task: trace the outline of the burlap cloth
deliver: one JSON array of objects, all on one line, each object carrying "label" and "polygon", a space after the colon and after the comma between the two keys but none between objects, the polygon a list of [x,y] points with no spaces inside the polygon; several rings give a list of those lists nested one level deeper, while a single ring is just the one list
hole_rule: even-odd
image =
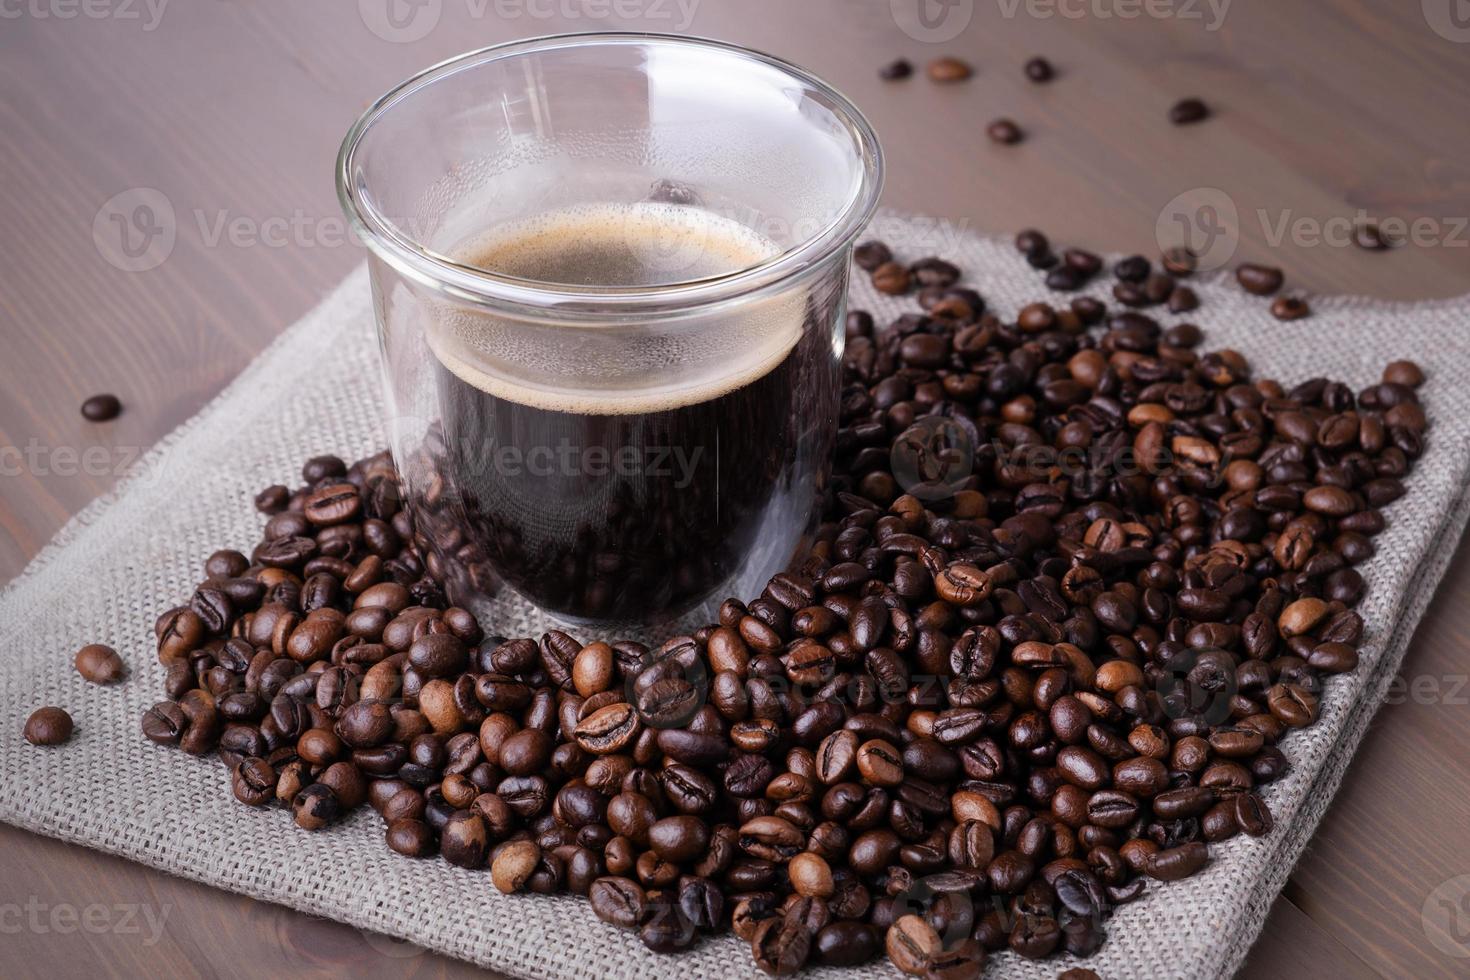
[{"label": "burlap cloth", "polygon": [[[385,848],[380,820],[366,808],[341,827],[315,834],[298,832],[281,810],[255,811],[234,802],[223,766],[150,744],[140,736],[139,715],[163,694],[152,634],[154,616],[189,595],[210,552],[224,545],[249,550],[262,527],[252,494],[272,482],[296,483],[303,459],[327,451],[352,459],[381,447],[379,375],[367,276],[362,268],[280,338],[209,406],[158,445],[116,491],[78,514],[0,596],[0,820],[214,885],[414,942],[491,968],[526,977],[758,977],[747,949],[731,936],[705,942],[687,956],[661,957],[646,950],[634,934],[598,922],[584,901],[572,897],[500,896],[486,874],[397,856]],[[1470,298],[1405,305],[1350,298],[1314,298],[1314,316],[1292,324],[1275,321],[1262,301],[1216,273],[1193,282],[1204,305],[1188,317],[1207,329],[1207,347],[1237,347],[1268,375],[1290,384],[1322,373],[1362,387],[1393,357],[1413,357],[1428,369],[1429,446],[1363,570],[1370,587],[1361,609],[1368,626],[1358,670],[1328,681],[1318,724],[1283,741],[1293,769],[1265,793],[1277,820],[1274,834],[1211,846],[1213,863],[1193,880],[1151,887],[1145,899],[1121,909],[1109,922],[1110,941],[1086,964],[1107,978],[1226,977],[1238,970],[1279,891],[1330,801],[1446,566],[1470,512],[1466,489],[1470,449]],[[1006,316],[1048,292],[1007,241],[982,239],[943,225],[884,215],[879,230],[905,259],[939,253],[957,262],[995,310]],[[70,666],[73,652],[88,641],[114,644],[134,670],[127,684],[106,689],[84,683]],[[77,720],[77,734],[65,748],[35,749],[19,736],[27,714],[41,704],[62,704]],[[992,959],[987,976],[1050,978],[1076,960],[1029,962],[1007,954]],[[885,319],[912,304],[875,295],[858,275],[853,303]],[[846,976],[896,976],[885,962]],[[1105,299],[1108,283],[1101,280],[1090,291]]]}]

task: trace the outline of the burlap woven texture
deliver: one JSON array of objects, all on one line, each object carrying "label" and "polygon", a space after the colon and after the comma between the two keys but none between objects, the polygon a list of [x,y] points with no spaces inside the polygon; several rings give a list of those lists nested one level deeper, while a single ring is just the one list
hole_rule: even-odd
[{"label": "burlap woven texture", "polygon": [[[303,459],[327,451],[352,459],[381,447],[377,356],[366,273],[359,268],[314,311],[280,337],[217,400],[159,445],[116,492],[83,510],[0,597],[0,820],[211,884],[393,936],[517,976],[636,978],[757,976],[747,948],[731,937],[705,942],[687,956],[661,957],[647,951],[634,934],[601,924],[580,898],[498,895],[486,874],[400,857],[385,849],[379,819],[365,809],[342,826],[317,834],[298,833],[281,810],[251,811],[232,800],[224,767],[150,744],[139,735],[139,715],[162,696],[162,671],[153,655],[152,620],[191,592],[209,552],[227,546],[249,550],[263,523],[251,504],[256,489],[275,482],[296,483]],[[1194,282],[1204,305],[1188,318],[1206,328],[1208,349],[1230,345],[1246,354],[1262,373],[1290,384],[1322,373],[1359,386],[1375,381],[1387,360],[1404,355],[1426,365],[1430,378],[1422,393],[1433,421],[1428,448],[1363,571],[1371,587],[1361,609],[1369,627],[1357,672],[1329,680],[1318,724],[1283,740],[1293,770],[1265,794],[1277,819],[1273,835],[1212,846],[1208,870],[1185,882],[1157,886],[1109,920],[1109,942],[1086,964],[1106,978],[1226,977],[1238,970],[1275,897],[1329,803],[1470,516],[1466,487],[1470,456],[1470,298],[1415,304],[1318,298],[1311,319],[1283,324],[1220,273]],[[1006,317],[1047,291],[1007,241],[974,237],[949,226],[887,214],[879,229],[907,260],[938,252],[957,262],[994,309]],[[88,641],[114,644],[132,666],[129,682],[109,689],[88,685],[71,669],[71,653]],[[77,720],[77,733],[66,747],[38,750],[19,738],[27,713],[41,704],[62,704]],[[1076,961],[1029,962],[1008,954],[992,958],[987,976],[1048,979]],[[875,295],[857,275],[852,303],[886,319],[912,304]],[[856,971],[813,971],[813,976],[896,976],[884,962]],[[497,627],[508,634],[537,625],[529,621]]]}]

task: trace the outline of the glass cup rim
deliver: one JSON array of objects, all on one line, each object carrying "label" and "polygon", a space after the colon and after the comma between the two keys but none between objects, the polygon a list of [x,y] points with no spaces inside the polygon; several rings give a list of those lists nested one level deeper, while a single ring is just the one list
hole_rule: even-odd
[{"label": "glass cup rim", "polygon": [[[543,36],[487,46],[457,55],[424,69],[392,87],[362,113],[345,136],[336,161],[336,185],[339,202],[355,234],[375,256],[415,282],[470,303],[517,308],[529,314],[554,312],[556,318],[675,315],[748,298],[784,285],[807,270],[819,267],[836,252],[852,242],[876,211],[884,180],[883,154],[873,127],[852,101],[824,80],[791,62],[757,50],[711,38],[650,32],[585,32]],[[611,287],[548,283],[466,266],[428,248],[366,201],[352,180],[356,154],[371,126],[407,97],[448,76],[506,58],[569,47],[651,43],[709,49],[748,58],[777,69],[820,94],[847,129],[863,169],[862,181],[838,214],[817,233],[757,265],[711,278],[649,286]]]}]

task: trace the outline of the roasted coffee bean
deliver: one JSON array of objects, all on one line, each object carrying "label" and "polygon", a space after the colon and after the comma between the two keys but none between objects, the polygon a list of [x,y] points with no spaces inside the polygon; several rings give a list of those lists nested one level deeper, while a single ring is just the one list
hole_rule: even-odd
[{"label": "roasted coffee bean", "polygon": [[70,740],[74,729],[73,719],[63,708],[48,706],[37,709],[31,713],[26,722],[23,731],[24,738],[34,746],[53,746],[62,744]]},{"label": "roasted coffee bean", "polygon": [[888,928],[884,946],[891,962],[899,971],[912,975],[922,975],[934,957],[942,951],[942,943],[939,934],[926,920],[916,915],[903,915]]},{"label": "roasted coffee bean", "polygon": [[1174,104],[1170,109],[1168,115],[1170,122],[1176,125],[1185,125],[1199,122],[1209,117],[1209,110],[1203,101],[1197,98],[1186,98]]},{"label": "roasted coffee bean", "polygon": [[81,648],[74,657],[74,664],[77,671],[86,681],[97,684],[112,684],[122,679],[126,672],[125,665],[114,649],[102,644],[90,644]]},{"label": "roasted coffee bean", "polygon": [[1310,315],[1310,308],[1308,303],[1304,298],[1293,296],[1283,296],[1275,298],[1270,308],[1273,316],[1279,320],[1288,321],[1298,320]]},{"label": "roasted coffee bean", "polygon": [[156,743],[166,745],[177,745],[189,726],[189,720],[177,703],[169,701],[157,703],[142,716],[142,729],[145,736]]},{"label": "roasted coffee bean", "polygon": [[839,967],[864,965],[876,957],[882,947],[878,929],[868,923],[845,920],[839,920],[826,925],[815,937],[813,952],[820,964]]},{"label": "roasted coffee bean", "polygon": [[951,83],[965,80],[971,77],[972,69],[966,62],[954,57],[940,57],[930,62],[926,69],[929,78],[933,81],[941,83]]},{"label": "roasted coffee bean", "polygon": [[1007,118],[1001,118],[993,121],[987,125],[986,130],[987,136],[994,142],[1005,145],[1013,145],[1022,141],[1024,134],[1020,127],[1012,120]]},{"label": "roasted coffee bean", "polygon": [[903,79],[911,76],[913,72],[912,64],[908,60],[900,58],[884,65],[879,71],[880,78],[890,81]]},{"label": "roasted coffee bean", "polygon": [[386,843],[389,848],[399,854],[410,857],[425,857],[433,852],[435,844],[433,832],[428,825],[419,819],[403,818],[390,822],[386,831]]},{"label": "roasted coffee bean", "polygon": [[634,881],[626,877],[608,876],[594,881],[589,892],[589,898],[593,912],[603,921],[626,928],[637,928],[645,916],[645,894],[643,888]]},{"label": "roasted coffee bean", "polygon": [[888,261],[875,268],[871,274],[871,280],[875,289],[890,295],[902,295],[908,292],[912,283],[912,278],[908,269],[898,262]]},{"label": "roasted coffee bean", "polygon": [[904,775],[902,757],[891,744],[880,739],[874,739],[860,745],[856,754],[856,767],[863,780],[875,786],[896,786],[903,781]]},{"label": "roasted coffee bean", "polygon": [[319,830],[336,821],[341,814],[341,806],[333,790],[324,784],[318,783],[306,787],[296,795],[291,804],[294,819],[297,826],[303,830],[314,831]]},{"label": "roasted coffee bean", "polygon": [[[441,853],[445,860],[459,867],[476,868],[484,865],[489,844],[489,832],[483,817],[478,813],[462,809],[450,817],[441,831],[439,845]],[[496,879],[496,885],[500,888],[500,880]]]},{"label": "roasted coffee bean", "polygon": [[1235,820],[1240,829],[1250,836],[1260,837],[1270,833],[1274,825],[1274,821],[1268,805],[1256,793],[1243,793],[1236,796],[1233,803]]},{"label": "roasted coffee bean", "polygon": [[541,849],[534,841],[518,840],[506,843],[495,850],[491,864],[491,879],[496,889],[506,894],[522,890],[536,869],[541,859]]},{"label": "roasted coffee bean", "polygon": [[237,765],[234,771],[232,786],[236,799],[249,806],[263,806],[275,798],[279,776],[268,762],[259,758],[248,758]]},{"label": "roasted coffee bean", "polygon": [[762,971],[775,976],[790,976],[800,971],[810,957],[812,934],[801,924],[784,919],[773,918],[761,922],[756,928],[750,942],[752,954],[756,964]]},{"label": "roasted coffee bean", "polygon": [[121,414],[122,408],[121,402],[117,396],[110,394],[99,394],[88,397],[81,405],[81,413],[88,421],[97,422],[103,422],[113,420]]},{"label": "roasted coffee bean", "polygon": [[1236,278],[1243,289],[1251,294],[1261,296],[1271,295],[1281,288],[1284,281],[1284,276],[1281,269],[1257,264],[1243,264],[1236,268]]},{"label": "roasted coffee bean", "polygon": [[1172,881],[1191,876],[1201,869],[1208,862],[1208,851],[1205,843],[1193,842],[1153,853],[1146,859],[1145,870],[1149,876],[1162,881]]},{"label": "roasted coffee bean", "polygon": [[696,933],[694,925],[685,918],[673,898],[665,892],[649,892],[645,921],[640,930],[640,938],[650,950],[661,953],[673,953],[688,948],[694,941]]}]

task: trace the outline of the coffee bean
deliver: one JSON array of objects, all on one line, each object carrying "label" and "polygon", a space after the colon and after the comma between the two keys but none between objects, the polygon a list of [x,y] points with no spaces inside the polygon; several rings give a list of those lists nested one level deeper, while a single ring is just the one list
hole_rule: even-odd
[{"label": "coffee bean", "polygon": [[249,806],[263,806],[275,798],[278,776],[274,769],[266,760],[258,758],[247,758],[234,769],[232,788],[236,799]]},{"label": "coffee bean", "polygon": [[986,130],[987,136],[994,142],[1005,145],[1013,145],[1021,142],[1025,134],[1013,120],[1006,118],[1000,118],[988,123]]},{"label": "coffee bean", "polygon": [[1398,243],[1386,235],[1378,225],[1370,222],[1356,224],[1353,233],[1354,244],[1365,250],[1374,251],[1385,250],[1393,247]]},{"label": "coffee bean", "polygon": [[88,420],[94,422],[105,422],[115,419],[121,414],[122,405],[117,396],[110,394],[97,394],[86,399],[81,406],[81,414]]},{"label": "coffee bean", "polygon": [[694,925],[684,918],[677,904],[666,892],[651,892],[649,896],[646,919],[640,930],[640,938],[651,951],[662,953],[675,953],[687,948],[693,943],[696,932]]},{"label": "coffee bean", "polygon": [[1025,229],[1018,233],[1015,239],[1016,248],[1024,255],[1046,254],[1050,252],[1050,245],[1046,236],[1040,231],[1033,229]]},{"label": "coffee bean", "polygon": [[1281,288],[1284,281],[1284,275],[1280,269],[1256,264],[1243,264],[1236,268],[1236,279],[1243,289],[1249,293],[1260,296],[1271,295]]},{"label": "coffee bean", "polygon": [[27,719],[23,732],[25,739],[33,745],[42,746],[55,746],[69,741],[73,733],[74,725],[71,716],[62,708],[51,706],[36,709]]},{"label": "coffee bean", "polygon": [[633,706],[625,703],[616,703],[600,709],[581,721],[575,729],[576,743],[585,750],[596,755],[603,755],[620,752],[631,743],[639,734],[639,717]]},{"label": "coffee bean", "polygon": [[772,918],[761,922],[756,928],[751,940],[751,950],[757,966],[764,972],[774,976],[790,976],[800,971],[809,959],[812,935],[800,924],[781,919]]},{"label": "coffee bean", "polygon": [[623,877],[610,876],[599,878],[593,882],[588,895],[593,912],[603,921],[626,928],[636,928],[644,918],[645,908],[644,890],[633,880]]},{"label": "coffee bean", "polygon": [[880,265],[873,270],[871,275],[874,288],[881,292],[891,295],[902,295],[908,292],[911,286],[912,279],[908,269],[898,262],[889,261]]},{"label": "coffee bean", "polygon": [[895,921],[887,931],[885,946],[890,961],[899,971],[912,975],[922,975],[929,965],[932,958],[942,951],[941,937],[928,922],[916,915],[904,915]]},{"label": "coffee bean", "polygon": [[1396,360],[1386,365],[1382,373],[1382,380],[1387,384],[1392,384],[1412,389],[1421,386],[1426,379],[1422,369],[1414,361],[1404,360]]},{"label": "coffee bean", "polygon": [[870,784],[880,786],[896,786],[904,780],[902,758],[896,749],[889,743],[880,739],[874,739],[864,743],[858,748],[856,756],[856,766],[861,777]]},{"label": "coffee bean", "polygon": [[650,826],[648,832],[649,847],[662,859],[675,864],[687,864],[705,853],[709,840],[709,829],[703,821],[693,816],[675,816],[659,820]]},{"label": "coffee bean", "polygon": [[954,57],[941,57],[931,61],[927,67],[927,74],[932,81],[940,83],[952,83],[966,80],[973,74],[973,70],[966,62]]},{"label": "coffee bean", "polygon": [[[439,846],[444,859],[455,866],[467,868],[478,868],[484,865],[489,844],[489,832],[483,817],[477,812],[462,810],[451,815],[441,831]],[[502,878],[496,877],[493,869],[491,873],[497,888],[503,891],[515,890],[501,887]]]},{"label": "coffee bean", "polygon": [[434,836],[430,827],[420,819],[403,818],[392,821],[388,826],[386,832],[386,842],[388,847],[396,853],[410,857],[425,857],[432,853],[434,848]]},{"label": "coffee bean", "polygon": [[522,890],[535,870],[541,858],[541,850],[534,841],[520,840],[508,842],[496,850],[491,865],[491,879],[496,889],[505,894]]},{"label": "coffee bean", "polygon": [[1270,809],[1261,797],[1254,793],[1244,793],[1236,796],[1234,800],[1234,814],[1237,825],[1248,835],[1258,837],[1268,835],[1273,828],[1274,822]]},{"label": "coffee bean", "polygon": [[831,868],[822,857],[811,853],[804,853],[793,857],[788,866],[788,873],[792,886],[799,895],[816,898],[830,898],[835,887]]},{"label": "coffee bean", "polygon": [[114,649],[102,644],[90,644],[81,648],[74,657],[74,664],[77,671],[86,681],[97,684],[112,684],[122,679],[126,672],[125,665]]},{"label": "coffee bean", "polygon": [[167,745],[177,745],[189,726],[189,720],[177,703],[167,701],[156,704],[143,715],[142,728],[144,735],[156,743]]},{"label": "coffee bean", "polygon": [[1307,301],[1299,297],[1289,296],[1282,296],[1275,299],[1271,306],[1271,314],[1279,320],[1290,321],[1301,319],[1309,315],[1311,311]]},{"label": "coffee bean", "polygon": [[341,806],[333,790],[320,782],[303,788],[293,799],[291,806],[295,823],[301,830],[314,831],[319,830],[338,819],[341,814]]},{"label": "coffee bean", "polygon": [[1208,850],[1204,843],[1192,842],[1151,854],[1147,859],[1145,869],[1149,876],[1161,881],[1172,881],[1191,876],[1200,870],[1208,862]]},{"label": "coffee bean", "polygon": [[890,81],[903,79],[911,76],[913,72],[913,66],[907,59],[899,58],[884,65],[879,71],[880,78]]},{"label": "coffee bean", "polygon": [[824,965],[842,967],[863,965],[877,956],[881,946],[878,929],[866,923],[842,920],[829,923],[815,936],[814,951],[818,960]]},{"label": "coffee bean", "polygon": [[1044,83],[1052,80],[1055,76],[1055,72],[1050,62],[1045,57],[1037,56],[1027,60],[1024,66],[1024,71],[1027,78],[1033,82]]},{"label": "coffee bean", "polygon": [[1203,101],[1196,98],[1186,98],[1175,103],[1170,109],[1168,115],[1170,122],[1176,125],[1185,125],[1200,122],[1209,116],[1209,110]]}]

